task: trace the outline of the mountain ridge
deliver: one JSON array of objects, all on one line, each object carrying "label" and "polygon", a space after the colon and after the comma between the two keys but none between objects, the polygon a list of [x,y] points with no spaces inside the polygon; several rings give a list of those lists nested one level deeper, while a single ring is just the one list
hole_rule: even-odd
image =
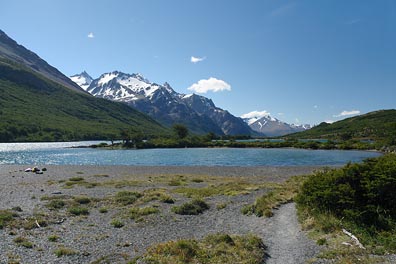
[{"label": "mountain ridge", "polygon": [[[94,96],[108,99],[125,103],[147,114],[161,123],[168,126],[178,123],[184,124],[194,133],[201,134],[211,132],[219,135],[228,134],[232,135],[241,134],[252,134],[252,130],[241,119],[234,116],[227,111],[220,108],[216,107],[212,100],[202,96],[192,94],[188,95],[176,92],[167,82],[161,85],[156,83],[151,82],[140,74],[130,74],[117,71],[113,71],[102,74],[97,78],[92,81],[88,87],[80,86]],[[198,98],[203,103],[198,106],[190,100]],[[73,80],[78,80],[82,74],[77,74],[70,77]],[[202,108],[206,106],[206,110]]]},{"label": "mountain ridge", "polygon": [[244,118],[243,119],[250,127],[252,130],[270,137],[282,136],[306,130],[311,129],[311,125],[301,125],[289,124],[271,116],[269,114],[262,116],[256,116]]},{"label": "mountain ridge", "polygon": [[[129,131],[129,133],[142,133],[149,135],[165,134],[170,132],[149,117],[123,104],[94,97],[79,88],[73,90],[74,82],[72,87],[66,87],[61,79],[71,80],[32,52],[12,40],[1,30],[0,43],[0,121],[0,142],[43,141],[63,141],[119,138],[122,130]],[[48,66],[48,71],[40,70],[42,66]],[[24,51],[13,56],[18,49]],[[47,78],[50,73],[56,74],[51,78]],[[38,65],[38,69],[33,69],[32,65]],[[10,48],[11,44],[18,45]],[[22,56],[26,53],[27,58]]]},{"label": "mountain ridge", "polygon": [[27,49],[8,36],[4,31],[0,30],[0,56],[8,59],[12,61],[17,62],[26,66],[30,69],[44,76],[49,79],[61,84],[69,89],[83,93],[86,92],[59,71],[59,70],[49,64],[35,53]]},{"label": "mountain ridge", "polygon": [[383,110],[378,110],[364,114],[344,119],[330,124],[323,122],[309,130],[289,135],[290,138],[321,138],[335,140],[364,139],[393,141],[391,142],[394,146],[396,143],[396,109],[385,109]]}]

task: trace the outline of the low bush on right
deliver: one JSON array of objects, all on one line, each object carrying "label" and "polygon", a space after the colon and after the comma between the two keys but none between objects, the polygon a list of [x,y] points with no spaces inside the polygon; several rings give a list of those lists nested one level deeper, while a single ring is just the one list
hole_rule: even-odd
[{"label": "low bush on right", "polygon": [[342,168],[338,169],[328,169],[310,176],[304,183],[296,199],[300,212],[304,211],[305,217],[311,217],[315,220],[313,224],[324,232],[332,232],[338,229],[345,228],[349,230],[360,239],[362,243],[373,249],[381,248],[385,252],[396,252],[396,154],[389,154],[376,158],[368,159],[360,164],[348,164]]}]

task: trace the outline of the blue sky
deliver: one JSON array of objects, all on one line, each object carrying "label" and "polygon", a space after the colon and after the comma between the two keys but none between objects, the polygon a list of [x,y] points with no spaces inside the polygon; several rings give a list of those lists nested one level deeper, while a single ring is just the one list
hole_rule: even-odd
[{"label": "blue sky", "polygon": [[390,0],[347,0],[314,0],[309,1],[251,0],[240,1],[228,0],[143,0],[139,1],[103,0],[38,0],[34,1],[0,0],[0,28],[19,43],[30,49],[68,76],[86,70],[94,79],[103,73],[118,70],[128,73],[140,73],[152,82],[161,83],[168,82],[179,93],[190,93],[195,89],[196,93],[209,97],[220,107],[228,110],[237,116],[256,111],[258,115],[268,112],[273,116],[289,123],[317,124],[323,121],[333,121],[375,110],[396,108],[396,1]]}]

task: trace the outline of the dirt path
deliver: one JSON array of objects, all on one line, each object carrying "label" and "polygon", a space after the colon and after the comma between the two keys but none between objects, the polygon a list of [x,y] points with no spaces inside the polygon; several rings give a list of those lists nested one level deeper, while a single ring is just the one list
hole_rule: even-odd
[{"label": "dirt path", "polygon": [[293,264],[306,263],[306,261],[318,254],[320,249],[315,242],[307,238],[305,233],[301,231],[301,228],[298,222],[295,205],[293,202],[280,207],[273,217],[269,219],[264,228],[265,238],[265,243],[268,247],[268,258],[265,264]]}]

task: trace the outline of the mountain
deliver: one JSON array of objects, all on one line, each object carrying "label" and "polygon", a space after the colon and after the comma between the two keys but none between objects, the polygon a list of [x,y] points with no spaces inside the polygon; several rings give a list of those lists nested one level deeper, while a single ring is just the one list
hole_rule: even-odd
[{"label": "mountain", "polygon": [[87,89],[91,83],[92,83],[93,79],[86,71],[84,71],[80,74],[78,74],[70,77],[70,79],[84,90],[88,90]]},{"label": "mountain", "polygon": [[155,134],[168,133],[166,129],[149,117],[123,104],[93,97],[72,82],[68,86],[64,85],[72,81],[32,52],[19,45],[1,31],[0,44],[0,142],[31,141],[55,141],[101,139],[112,137],[119,138],[121,130],[127,130],[133,133]]},{"label": "mountain", "polygon": [[172,87],[167,83],[160,85],[149,81],[139,74],[129,74],[117,71],[105,73],[98,78],[92,81],[88,87],[79,83],[86,79],[87,74],[83,73],[70,77],[85,90],[96,97],[103,98],[125,103],[147,114],[167,126],[179,123],[186,125],[192,132],[200,134],[211,132],[220,135],[252,134],[252,132],[243,120],[232,115],[228,112],[215,106],[211,100],[202,96],[181,94],[174,91]]},{"label": "mountain", "polygon": [[256,117],[244,118],[244,121],[249,125],[251,129],[257,132],[265,135],[271,137],[281,136],[306,130],[312,127],[309,125],[299,125],[289,124],[281,121],[268,115],[261,117]]},{"label": "mountain", "polygon": [[389,110],[380,110],[338,121],[331,124],[323,122],[309,130],[291,135],[287,136],[293,138],[320,138],[337,140],[338,139],[344,140],[351,139],[369,139],[383,141],[393,141],[392,145],[396,144],[396,109],[391,109]]},{"label": "mountain", "polygon": [[203,116],[207,116],[217,124],[218,124],[224,134],[229,135],[252,135],[252,130],[244,123],[242,119],[234,116],[227,111],[222,109],[215,106],[212,100],[205,97],[193,94],[182,96],[182,100],[190,107],[198,113]]},{"label": "mountain", "polygon": [[50,65],[33,52],[20,45],[0,30],[0,55],[3,59],[7,59],[14,62],[24,66],[37,73],[45,77],[70,89],[75,91],[84,92],[79,86],[64,75],[58,70]]}]

